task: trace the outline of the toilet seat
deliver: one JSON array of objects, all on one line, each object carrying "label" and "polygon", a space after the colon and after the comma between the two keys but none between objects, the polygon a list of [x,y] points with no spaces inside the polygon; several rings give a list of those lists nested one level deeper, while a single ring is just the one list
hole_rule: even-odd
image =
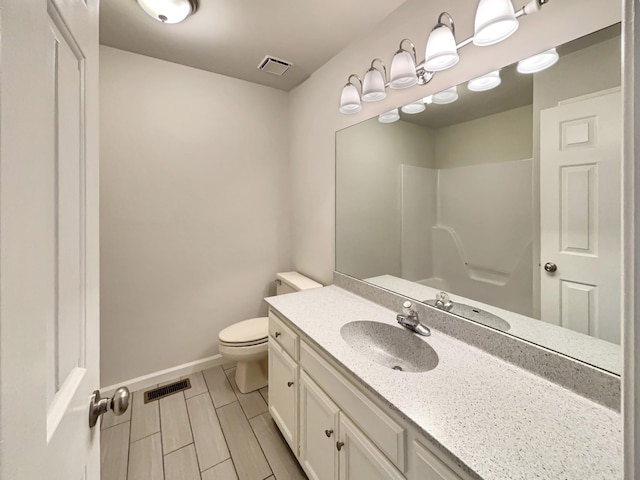
[{"label": "toilet seat", "polygon": [[268,342],[268,317],[258,317],[239,322],[227,327],[220,332],[218,338],[220,344],[230,347],[244,347],[258,345]]}]

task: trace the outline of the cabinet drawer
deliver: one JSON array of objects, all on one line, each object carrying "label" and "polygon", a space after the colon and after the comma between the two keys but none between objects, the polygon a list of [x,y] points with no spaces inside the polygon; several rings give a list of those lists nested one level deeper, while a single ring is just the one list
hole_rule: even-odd
[{"label": "cabinet drawer", "polygon": [[290,357],[297,361],[299,357],[299,336],[291,330],[291,329],[284,325],[283,321],[279,318],[276,313],[270,310],[269,313],[269,334],[273,340],[284,349],[284,351],[288,353]]},{"label": "cabinet drawer", "polygon": [[301,368],[308,373],[331,398],[342,409],[391,461],[402,472],[406,471],[406,430],[387,415],[322,358],[310,347],[305,343],[301,341],[300,362]]}]

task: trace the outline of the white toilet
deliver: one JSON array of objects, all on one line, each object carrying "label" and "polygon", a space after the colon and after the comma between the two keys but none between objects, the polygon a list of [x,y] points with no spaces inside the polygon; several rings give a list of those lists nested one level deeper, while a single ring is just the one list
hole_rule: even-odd
[{"label": "white toilet", "polygon": [[[240,392],[247,393],[266,386],[268,382],[268,317],[259,317],[238,322],[222,330],[218,335],[220,353],[228,360],[237,362],[235,377],[236,383]],[[285,272],[276,274],[277,288],[276,293],[278,295],[321,287],[322,285],[296,272]]]}]

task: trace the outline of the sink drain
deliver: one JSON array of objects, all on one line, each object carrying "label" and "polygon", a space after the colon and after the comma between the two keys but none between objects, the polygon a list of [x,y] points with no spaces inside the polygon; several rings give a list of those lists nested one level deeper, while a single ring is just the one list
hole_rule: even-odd
[{"label": "sink drain", "polygon": [[396,365],[391,368],[394,369],[392,370],[403,371],[403,368],[401,367],[402,366]]}]

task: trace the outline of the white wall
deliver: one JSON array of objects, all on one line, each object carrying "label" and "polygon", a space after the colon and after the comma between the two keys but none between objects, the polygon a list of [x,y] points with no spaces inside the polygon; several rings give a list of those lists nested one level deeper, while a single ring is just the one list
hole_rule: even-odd
[{"label": "white wall", "polygon": [[[447,11],[455,18],[458,39],[471,35],[473,28],[474,3],[463,0],[409,0],[394,12],[367,36],[353,43],[318,70],[305,82],[290,93],[290,111],[289,124],[293,206],[293,261],[295,269],[326,283],[331,283],[334,266],[334,154],[335,148],[334,135],[336,131],[392,108],[514,62],[519,59],[586,34],[620,20],[619,8],[611,8],[610,0],[592,0],[587,3],[579,0],[552,1],[538,14],[521,20],[519,31],[513,37],[498,45],[480,48],[471,45],[461,50],[461,60],[457,66],[436,76],[430,84],[424,87],[415,87],[401,91],[390,91],[386,100],[366,106],[361,113],[351,116],[340,115],[337,110],[340,91],[350,73],[364,74],[372,58],[380,57],[388,66],[401,38],[412,38],[420,53],[424,47],[428,32],[441,11]],[[516,8],[522,6],[527,1],[515,1]]]},{"label": "white wall", "polygon": [[107,385],[217,354],[217,332],[233,322],[265,314],[264,296],[274,293],[272,281],[276,272],[290,269],[290,222],[286,92],[106,47],[100,47],[101,93],[101,329],[102,385]]},{"label": "white wall", "polygon": [[390,124],[382,124],[375,118],[336,134],[336,141],[340,154],[337,176],[337,201],[339,214],[337,218],[337,257],[340,263],[340,271],[361,278],[380,275],[386,273],[399,276],[401,272],[400,175],[400,165],[430,166],[433,161],[433,142],[428,130],[418,125],[401,121]]}]

